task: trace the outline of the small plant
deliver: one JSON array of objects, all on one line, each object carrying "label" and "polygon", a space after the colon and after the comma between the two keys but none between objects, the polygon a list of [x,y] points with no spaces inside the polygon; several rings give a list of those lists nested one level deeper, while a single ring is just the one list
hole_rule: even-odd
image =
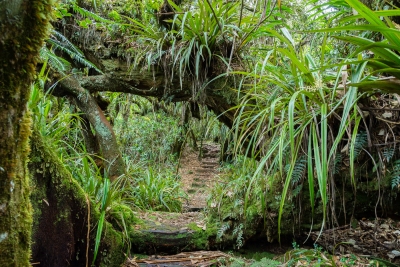
[{"label": "small plant", "polygon": [[391,181],[392,189],[399,188],[400,186],[400,160],[395,160],[397,161],[393,162],[393,166],[391,170],[390,177]]},{"label": "small plant", "polygon": [[340,262],[344,264],[346,266],[354,266],[356,265],[357,257],[355,255],[351,254],[350,256],[344,256],[340,258]]}]

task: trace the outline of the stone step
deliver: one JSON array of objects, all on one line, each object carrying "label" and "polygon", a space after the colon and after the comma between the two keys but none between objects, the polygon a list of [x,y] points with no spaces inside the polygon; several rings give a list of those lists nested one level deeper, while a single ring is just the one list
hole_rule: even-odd
[{"label": "stone step", "polygon": [[[213,166],[215,167],[211,166],[204,166],[203,169],[204,170],[211,174],[214,174],[212,175],[216,174],[217,170],[217,167]],[[199,172],[202,173],[206,173],[204,172]]]},{"label": "stone step", "polygon": [[218,162],[208,161],[203,161],[199,164],[201,164],[201,166],[217,166],[219,165]]},{"label": "stone step", "polygon": [[208,157],[202,157],[201,159],[202,163],[204,161],[210,161],[219,162],[219,156],[217,157],[210,157],[206,156]]},{"label": "stone step", "polygon": [[208,173],[211,171],[208,169],[203,168],[199,169],[199,168],[195,170],[195,173],[198,174],[198,173],[201,174]]},{"label": "stone step", "polygon": [[204,157],[208,157],[219,158],[219,154],[221,153],[217,152],[204,152],[202,156]]},{"label": "stone step", "polygon": [[191,187],[194,188],[202,188],[206,186],[203,182],[195,182],[191,184]]},{"label": "stone step", "polygon": [[198,175],[195,177],[199,179],[198,180],[204,181],[205,180],[210,180],[208,179],[212,176],[208,175]]}]

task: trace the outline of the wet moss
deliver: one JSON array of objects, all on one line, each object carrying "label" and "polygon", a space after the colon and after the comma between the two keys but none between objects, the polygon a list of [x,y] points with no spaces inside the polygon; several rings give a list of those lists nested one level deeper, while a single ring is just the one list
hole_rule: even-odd
[{"label": "wet moss", "polygon": [[199,227],[194,223],[192,223],[187,226],[195,232],[192,234],[191,241],[192,247],[197,250],[205,250],[215,246],[216,245],[211,242],[215,242],[215,238],[217,233],[217,229],[216,225],[212,224],[207,224],[205,230]]}]

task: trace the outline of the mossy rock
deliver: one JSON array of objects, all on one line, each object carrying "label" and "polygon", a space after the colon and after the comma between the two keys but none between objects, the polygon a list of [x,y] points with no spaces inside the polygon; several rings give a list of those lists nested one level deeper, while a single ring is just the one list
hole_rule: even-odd
[{"label": "mossy rock", "polygon": [[[161,223],[158,221],[156,216],[147,216],[147,219],[142,221],[141,223],[136,224],[136,229],[130,233],[130,237],[132,244],[132,250],[136,252],[151,254],[162,252],[171,253],[175,253],[183,251],[204,250],[209,249],[214,247],[216,233],[217,229],[211,225],[206,225],[204,229],[197,226],[195,222],[190,222],[185,225],[176,225],[165,223]],[[173,221],[174,212],[171,215],[171,221]]]}]

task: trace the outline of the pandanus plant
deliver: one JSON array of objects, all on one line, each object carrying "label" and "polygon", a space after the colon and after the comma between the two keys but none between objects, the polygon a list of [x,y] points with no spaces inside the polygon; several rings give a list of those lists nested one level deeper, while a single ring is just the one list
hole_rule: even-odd
[{"label": "pandanus plant", "polygon": [[[365,124],[362,112],[358,104],[360,99],[365,96],[365,91],[374,90],[388,93],[397,91],[400,58],[398,54],[400,46],[400,32],[389,17],[399,15],[400,11],[396,10],[373,11],[358,1],[334,1],[335,8],[346,8],[355,10],[357,14],[340,18],[338,14],[333,14],[335,20],[339,22],[339,26],[311,31],[324,33],[321,47],[319,64],[315,59],[315,55],[298,48],[294,39],[286,27],[279,30],[264,28],[264,33],[276,40],[267,53],[263,62],[251,73],[244,73],[253,83],[248,85],[251,89],[247,90],[238,107],[235,125],[236,149],[259,158],[259,165],[252,178],[246,192],[245,207],[252,196],[252,191],[261,179],[274,179],[281,177],[283,184],[279,209],[278,222],[279,234],[281,226],[285,203],[293,196],[291,189],[300,181],[307,181],[312,216],[318,197],[322,207],[322,231],[326,225],[329,201],[333,201],[334,179],[333,179],[341,150],[347,150],[349,157],[351,184],[356,188],[355,161],[359,154],[362,133],[360,125]],[[354,51],[339,63],[325,64],[326,48],[333,32],[338,40],[354,45]],[[364,33],[377,32],[382,35],[382,40],[377,41],[349,34],[343,35],[343,30],[349,33],[360,32]],[[394,77],[381,79],[376,76],[380,73],[390,74]],[[320,12],[332,3],[328,2],[314,9]],[[374,58],[362,56],[365,51],[373,51]],[[331,70],[336,70],[337,74],[332,83]],[[371,67],[373,72],[366,72]],[[375,165],[374,158],[370,156]]]}]

